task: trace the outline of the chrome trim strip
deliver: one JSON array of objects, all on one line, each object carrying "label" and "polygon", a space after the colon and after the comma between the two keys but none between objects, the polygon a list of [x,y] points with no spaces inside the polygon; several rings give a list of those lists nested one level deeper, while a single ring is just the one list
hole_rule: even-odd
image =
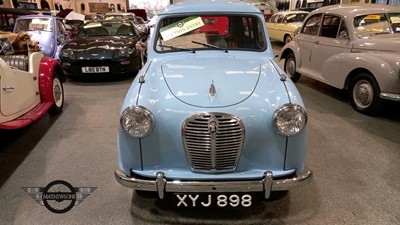
[{"label": "chrome trim strip", "polygon": [[384,99],[395,101],[400,101],[400,94],[388,93],[381,92],[380,95],[381,98]]},{"label": "chrome trim strip", "polygon": [[165,192],[171,192],[175,193],[182,192],[192,193],[193,192],[220,192],[264,192],[265,199],[269,198],[271,191],[285,191],[308,183],[311,179],[313,174],[312,170],[307,170],[293,178],[273,180],[272,173],[271,171],[266,171],[263,178],[261,180],[241,181],[182,181],[176,180],[168,181],[163,172],[157,172],[157,178],[152,180],[150,179],[140,178],[135,176],[129,177],[117,169],[115,175],[117,182],[126,187],[137,190],[158,192],[159,198],[163,200]]}]

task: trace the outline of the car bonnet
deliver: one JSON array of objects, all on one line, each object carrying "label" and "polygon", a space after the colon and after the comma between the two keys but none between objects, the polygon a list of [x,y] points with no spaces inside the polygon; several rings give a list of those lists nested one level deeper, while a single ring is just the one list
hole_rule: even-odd
[{"label": "car bonnet", "polygon": [[184,103],[198,107],[225,107],[240,103],[250,97],[254,90],[258,82],[260,75],[260,62],[235,58],[206,58],[200,59],[186,58],[179,60],[169,60],[161,64],[161,68],[163,76],[170,91],[175,97]]}]

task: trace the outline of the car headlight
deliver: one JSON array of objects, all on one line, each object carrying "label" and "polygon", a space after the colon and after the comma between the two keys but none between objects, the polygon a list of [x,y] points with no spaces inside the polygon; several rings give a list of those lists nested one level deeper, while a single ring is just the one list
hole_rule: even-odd
[{"label": "car headlight", "polygon": [[274,114],[274,122],[275,130],[280,134],[286,136],[293,136],[297,134],[304,129],[305,126],[307,122],[307,115],[305,109],[299,105],[295,104],[286,104],[276,109],[276,110]]},{"label": "car headlight", "polygon": [[73,53],[72,49],[68,48],[66,49],[62,49],[61,52],[60,52],[63,57],[67,58],[72,57]]},{"label": "car headlight", "polygon": [[120,120],[121,125],[127,133],[128,134],[133,137],[138,138],[142,138],[148,135],[151,131],[153,127],[154,123],[154,116],[149,110],[142,106],[131,106],[127,108],[121,113]]},{"label": "car headlight", "polygon": [[121,57],[125,57],[129,55],[134,53],[134,49],[129,47],[130,48],[121,48],[118,53],[118,56]]}]

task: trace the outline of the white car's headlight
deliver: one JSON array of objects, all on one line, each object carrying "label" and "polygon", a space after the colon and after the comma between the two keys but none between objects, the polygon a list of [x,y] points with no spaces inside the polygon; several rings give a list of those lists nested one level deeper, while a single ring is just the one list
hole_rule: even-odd
[{"label": "white car's headlight", "polygon": [[307,121],[307,115],[305,109],[299,105],[295,104],[285,104],[277,109],[274,114],[274,122],[275,130],[280,134],[286,136],[293,136],[297,134],[301,131],[303,130],[306,125]]},{"label": "white car's headlight", "polygon": [[130,106],[123,111],[120,117],[120,121],[121,125],[128,134],[133,137],[138,138],[142,138],[148,135],[151,131],[153,127],[154,121],[154,116],[149,110],[142,106]]}]

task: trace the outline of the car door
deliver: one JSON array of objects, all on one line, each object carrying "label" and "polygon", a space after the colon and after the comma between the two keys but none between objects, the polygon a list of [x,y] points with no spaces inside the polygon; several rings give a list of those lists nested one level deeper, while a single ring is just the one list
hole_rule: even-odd
[{"label": "car door", "polygon": [[[345,22],[341,16],[329,14],[325,14],[323,17],[318,36],[315,39],[311,51],[309,69],[310,67],[310,76],[329,84],[337,83],[336,79],[340,76],[334,76],[331,74],[335,74],[339,73],[341,57],[342,57],[341,53],[350,52],[351,48],[351,43],[348,37],[348,33],[347,28]],[[345,32],[347,34],[344,36]]]},{"label": "car door", "polygon": [[37,75],[24,71],[5,66],[4,70],[1,72],[0,77],[1,96],[0,97],[0,111],[2,115],[6,117],[10,117],[14,116],[17,117],[30,110],[40,102],[40,95]]},{"label": "car door", "polygon": [[313,69],[313,65],[312,56],[314,56],[312,51],[315,43],[317,41],[322,18],[322,14],[316,14],[308,18],[305,22],[301,30],[296,39],[300,50],[300,58],[295,60],[299,63],[299,73],[309,76],[316,73],[312,71]]}]

